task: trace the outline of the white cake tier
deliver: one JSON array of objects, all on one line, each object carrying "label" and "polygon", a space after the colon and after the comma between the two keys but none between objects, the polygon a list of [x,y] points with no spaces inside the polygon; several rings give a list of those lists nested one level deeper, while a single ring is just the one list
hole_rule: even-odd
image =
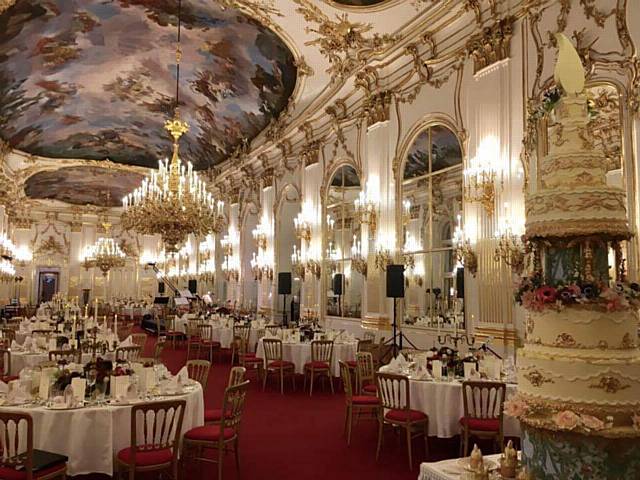
[{"label": "white cake tier", "polygon": [[[615,407],[640,408],[640,353],[637,349],[618,351],[615,358],[603,358],[600,350],[593,351],[593,358],[582,358],[571,354],[570,349],[556,348],[541,349],[535,346],[526,346],[518,352],[518,388],[520,392],[531,397],[549,401]],[[583,357],[586,351],[582,350]]]},{"label": "white cake tier", "polygon": [[609,236],[627,238],[629,234],[626,211],[625,196],[624,192],[620,189],[612,187],[589,187],[579,188],[561,188],[553,190],[542,190],[527,197],[526,206],[526,236],[531,237],[550,237],[583,236],[597,234],[603,234]]},{"label": "white cake tier", "polygon": [[571,187],[592,187],[601,188],[606,186],[606,160],[601,153],[574,150],[560,154],[556,154],[545,156],[541,162],[540,174],[541,184],[541,190],[553,190],[559,188],[569,189]]},{"label": "white cake tier", "polygon": [[582,307],[567,307],[559,311],[548,309],[541,312],[528,312],[526,324],[526,340],[527,344],[554,347],[562,347],[581,350],[598,350],[592,353],[615,352],[622,349],[634,349],[637,345],[638,312],[630,310],[611,312],[600,310],[588,310]]}]

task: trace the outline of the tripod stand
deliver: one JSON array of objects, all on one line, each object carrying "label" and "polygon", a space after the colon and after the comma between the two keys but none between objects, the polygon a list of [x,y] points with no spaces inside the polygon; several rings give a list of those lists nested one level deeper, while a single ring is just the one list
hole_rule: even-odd
[{"label": "tripod stand", "polygon": [[398,325],[397,318],[397,301],[398,297],[394,297],[393,300],[394,305],[393,312],[393,321],[392,328],[393,336],[383,344],[387,346],[387,347],[382,358],[385,358],[391,352],[392,357],[396,357],[403,348],[403,341],[405,341],[415,349],[417,348],[405,334]]}]

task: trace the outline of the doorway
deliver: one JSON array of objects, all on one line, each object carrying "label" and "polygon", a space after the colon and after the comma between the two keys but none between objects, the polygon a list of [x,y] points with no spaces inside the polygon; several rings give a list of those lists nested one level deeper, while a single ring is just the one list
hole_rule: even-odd
[{"label": "doorway", "polygon": [[59,288],[59,272],[52,272],[42,271],[39,272],[38,291],[38,303],[41,304],[45,302],[51,301],[54,295],[58,292]]}]

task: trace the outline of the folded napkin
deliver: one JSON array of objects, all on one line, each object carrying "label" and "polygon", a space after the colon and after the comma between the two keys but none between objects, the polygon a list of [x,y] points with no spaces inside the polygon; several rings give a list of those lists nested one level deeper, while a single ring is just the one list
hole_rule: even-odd
[{"label": "folded napkin", "polygon": [[0,380],[0,394],[5,394],[5,395],[9,392],[9,388],[8,384]]},{"label": "folded napkin", "polygon": [[[16,340],[12,340],[11,345],[11,350],[15,352],[16,351],[21,351],[23,347],[21,345],[20,346]],[[26,344],[26,340],[25,338],[25,342]]]},{"label": "folded napkin", "polygon": [[128,336],[126,339],[119,344],[119,347],[126,347],[133,346],[134,344],[131,336]]},{"label": "folded napkin", "polygon": [[188,371],[186,366],[185,366],[177,373],[176,378],[178,383],[180,384],[184,384],[188,382],[189,378]]}]

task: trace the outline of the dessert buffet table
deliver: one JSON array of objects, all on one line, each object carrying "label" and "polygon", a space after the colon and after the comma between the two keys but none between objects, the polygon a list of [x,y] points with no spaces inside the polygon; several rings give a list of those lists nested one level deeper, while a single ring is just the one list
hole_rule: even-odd
[{"label": "dessert buffet table", "polygon": [[[291,343],[283,342],[283,360],[295,363],[295,372],[299,374],[304,374],[304,365],[311,360],[311,343],[306,343],[297,342]],[[334,377],[340,376],[339,361],[348,362],[346,361],[355,360],[355,356],[357,349],[357,343],[334,343],[333,352],[333,358],[332,373]],[[262,339],[259,339],[256,355],[260,358],[264,358],[264,351]]]},{"label": "dessert buffet table", "polygon": [[[425,463],[421,463],[420,474],[417,480],[461,480],[465,479],[465,471],[459,460],[461,459],[450,459],[444,461]],[[485,461],[492,461],[498,464],[500,458],[500,454],[484,456]]]},{"label": "dessert buffet table", "polygon": [[[411,408],[425,412],[429,417],[429,435],[441,438],[450,438],[460,433],[459,419],[464,416],[464,408],[462,394],[462,385],[460,381],[433,380],[429,381],[419,380],[410,380],[410,392]],[[505,436],[520,437],[520,428],[517,419],[504,415],[504,430]],[[507,384],[507,399],[515,394],[517,386],[513,384]]]},{"label": "dessert buffet table", "polygon": [[[71,476],[93,473],[113,474],[114,456],[119,450],[130,446],[131,438],[130,426],[132,405],[115,406],[111,405],[102,405],[66,410],[52,410],[43,406],[5,407],[0,408],[27,412],[33,417],[34,431],[34,448],[45,450],[64,455],[69,457],[67,474]],[[183,399],[187,401],[182,429],[183,433],[193,428],[204,424],[204,404],[202,387],[197,383],[188,387],[186,393],[179,395],[153,397],[157,401]]]}]

